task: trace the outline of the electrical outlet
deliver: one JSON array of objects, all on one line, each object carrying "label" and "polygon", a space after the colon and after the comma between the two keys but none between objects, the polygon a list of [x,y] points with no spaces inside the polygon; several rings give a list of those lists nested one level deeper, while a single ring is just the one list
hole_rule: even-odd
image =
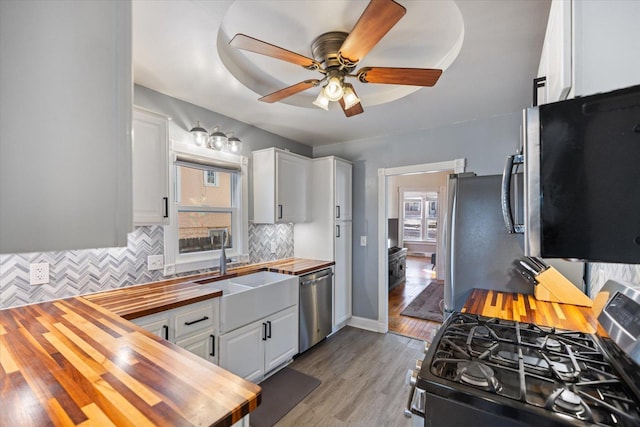
[{"label": "electrical outlet", "polygon": [[277,250],[277,243],[274,241],[272,241],[270,247],[272,255],[273,254],[275,254]]},{"label": "electrical outlet", "polygon": [[148,268],[149,271],[163,269],[164,265],[163,255],[150,255],[147,260]]},{"label": "electrical outlet", "polygon": [[367,236],[360,236],[360,246],[365,247],[367,244]]},{"label": "electrical outlet", "polygon": [[45,263],[34,263],[30,264],[30,285],[49,284],[49,263],[43,262]]}]

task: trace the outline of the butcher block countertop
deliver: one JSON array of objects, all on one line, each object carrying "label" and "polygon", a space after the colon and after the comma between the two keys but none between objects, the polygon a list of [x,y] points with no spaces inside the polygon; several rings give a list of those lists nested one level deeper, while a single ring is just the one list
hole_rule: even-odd
[{"label": "butcher block countertop", "polygon": [[260,387],[140,328],[127,320],[223,295],[215,286],[215,281],[265,270],[296,275],[331,266],[333,262],[306,260],[293,258],[229,269],[225,276],[209,273],[117,289],[101,293],[0,310],[0,424],[16,426],[29,425],[132,425],[199,425],[230,426],[255,409],[261,401]]},{"label": "butcher block countertop", "polygon": [[494,291],[483,289],[473,289],[470,295],[461,311],[472,314],[476,314],[484,316],[529,323],[533,323],[544,326],[555,327],[560,329],[580,331],[586,333],[595,333],[598,324],[596,316],[591,308],[566,304],[546,302],[537,300],[533,295],[528,295]]},{"label": "butcher block countertop", "polygon": [[228,269],[227,274],[222,276],[216,273],[208,273],[146,284],[122,288],[84,296],[83,297],[129,320],[204,300],[221,296],[222,292],[215,288],[215,281],[262,271],[268,271],[285,274],[297,275],[332,266],[335,262],[293,258],[289,258],[276,261],[254,264]]},{"label": "butcher block countertop", "polygon": [[68,299],[0,310],[0,424],[15,426],[67,425],[126,426],[167,425],[204,425],[229,426],[256,408],[261,400],[260,387],[242,379],[144,330],[84,298],[77,297]]}]

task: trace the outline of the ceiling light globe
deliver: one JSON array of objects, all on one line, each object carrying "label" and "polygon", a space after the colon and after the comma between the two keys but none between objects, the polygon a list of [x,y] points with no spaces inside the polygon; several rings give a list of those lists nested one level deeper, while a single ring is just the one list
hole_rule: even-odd
[{"label": "ceiling light globe", "polygon": [[347,86],[344,92],[343,100],[345,105],[345,109],[347,110],[360,103],[360,99],[359,99],[350,85],[347,85]]},{"label": "ceiling light globe", "polygon": [[324,89],[324,94],[327,99],[334,102],[339,100],[343,96],[344,92],[341,80],[337,77],[331,77],[328,82]]},{"label": "ceiling light globe", "polygon": [[224,149],[228,141],[227,136],[219,130],[219,127],[215,127],[213,131],[209,137],[209,141],[211,148],[218,150]]},{"label": "ceiling light globe", "polygon": [[234,136],[232,136],[228,138],[228,143],[229,151],[233,153],[237,153],[241,152],[242,148],[242,143],[240,139]]}]

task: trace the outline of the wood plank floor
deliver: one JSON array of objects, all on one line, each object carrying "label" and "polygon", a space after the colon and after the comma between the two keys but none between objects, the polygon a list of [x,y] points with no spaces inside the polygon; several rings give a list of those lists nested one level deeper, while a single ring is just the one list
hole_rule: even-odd
[{"label": "wood plank floor", "polygon": [[394,334],[381,334],[350,327],[345,327],[296,359],[289,367],[320,379],[322,383],[299,404],[277,423],[275,427],[324,426],[338,427],[343,426],[364,426],[411,427],[411,420],[403,417],[403,410],[407,402],[410,388],[404,383],[407,370],[413,367],[416,359],[423,359],[423,341]]},{"label": "wood plank floor", "polygon": [[388,316],[389,322],[388,326],[390,332],[399,334],[423,340],[431,340],[435,331],[440,327],[441,323],[400,315],[402,311],[432,280],[432,270],[433,266],[427,258],[422,257],[408,256],[406,264],[406,281],[393,288],[389,294],[389,312]]}]

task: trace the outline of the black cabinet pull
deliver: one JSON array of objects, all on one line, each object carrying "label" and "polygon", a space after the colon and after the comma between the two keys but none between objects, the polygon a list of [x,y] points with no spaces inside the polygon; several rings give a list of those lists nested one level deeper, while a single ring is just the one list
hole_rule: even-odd
[{"label": "black cabinet pull", "polygon": [[267,321],[268,329],[267,338],[271,338],[271,321]]},{"label": "black cabinet pull", "polygon": [[262,324],[263,326],[263,335],[262,340],[265,341],[267,340],[267,324],[263,322]]},{"label": "black cabinet pull", "polygon": [[336,225],[336,237],[339,238],[340,236],[340,225]]},{"label": "black cabinet pull", "polygon": [[170,339],[168,338],[169,334],[169,329],[167,325],[163,325],[162,328],[164,336],[164,339],[166,340]]},{"label": "black cabinet pull", "polygon": [[168,204],[168,197],[163,197],[164,205],[164,218],[168,218],[169,214],[168,209],[169,209]]},{"label": "black cabinet pull", "polygon": [[210,335],[210,336],[212,339],[212,345],[210,355],[211,357],[215,357],[215,335]]},{"label": "black cabinet pull", "polygon": [[537,106],[538,104],[538,89],[546,86],[546,76],[535,78],[533,80],[533,106]]},{"label": "black cabinet pull", "polygon": [[278,219],[282,219],[283,217],[283,205],[279,204],[281,205],[278,205]]},{"label": "black cabinet pull", "polygon": [[336,218],[340,218],[340,206],[336,206]]},{"label": "black cabinet pull", "polygon": [[185,325],[189,326],[194,324],[197,323],[208,320],[209,318],[206,316],[203,317],[203,318],[188,322],[184,322]]}]

